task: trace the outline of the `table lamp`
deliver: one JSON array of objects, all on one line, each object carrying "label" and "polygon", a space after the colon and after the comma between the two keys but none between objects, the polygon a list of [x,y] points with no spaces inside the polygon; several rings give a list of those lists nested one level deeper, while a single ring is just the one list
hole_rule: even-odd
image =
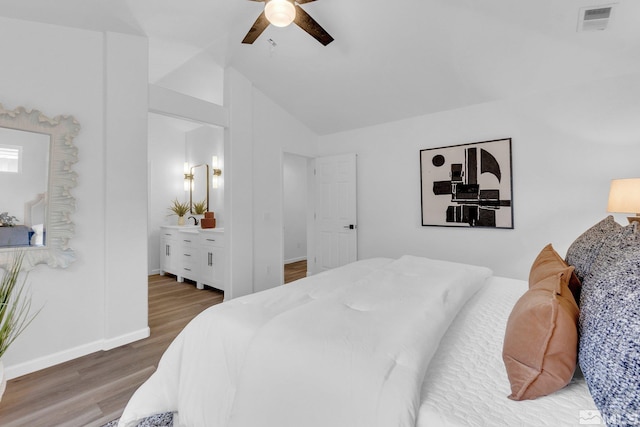
[{"label": "table lamp", "polygon": [[628,217],[629,223],[635,221],[640,222],[640,178],[633,178],[629,179],[615,179],[611,181],[607,211],[613,213],[633,213],[637,216]]}]

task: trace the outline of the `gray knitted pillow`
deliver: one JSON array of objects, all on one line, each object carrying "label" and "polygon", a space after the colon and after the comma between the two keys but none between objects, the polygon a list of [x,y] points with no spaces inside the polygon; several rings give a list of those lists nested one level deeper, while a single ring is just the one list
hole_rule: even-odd
[{"label": "gray knitted pillow", "polygon": [[640,235],[635,233],[635,225],[625,227],[618,233],[605,240],[600,251],[583,283],[579,324],[580,333],[579,352],[579,363],[593,398],[604,419],[609,426],[623,426],[630,425],[640,417]]},{"label": "gray knitted pillow", "polygon": [[567,264],[575,266],[575,274],[581,282],[588,276],[592,264],[598,255],[604,241],[609,235],[619,232],[623,227],[615,221],[613,216],[609,215],[604,219],[588,229],[571,244],[567,252],[565,260]]},{"label": "gray knitted pillow", "polygon": [[[147,417],[139,421],[136,427],[173,427],[174,423],[174,412],[168,412]],[[108,423],[103,425],[102,427],[117,427],[119,420],[119,418]]]}]

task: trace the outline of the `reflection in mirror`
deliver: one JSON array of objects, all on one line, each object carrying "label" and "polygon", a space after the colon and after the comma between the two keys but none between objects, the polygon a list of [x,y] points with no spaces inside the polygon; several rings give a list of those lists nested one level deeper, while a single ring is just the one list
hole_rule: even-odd
[{"label": "reflection in mirror", "polygon": [[190,172],[193,177],[190,190],[191,213],[196,213],[194,209],[194,204],[204,202],[207,212],[209,209],[209,178],[208,180],[209,172],[209,168],[208,164],[203,164],[191,167]]},{"label": "reflection in mirror", "polygon": [[[46,203],[44,199],[47,191],[49,162],[49,135],[4,128],[0,128],[0,188],[4,188],[0,195],[0,211],[13,219],[12,224],[0,224],[0,247],[17,247],[42,246],[46,245],[45,240],[44,228],[46,211]],[[35,204],[30,202],[37,199],[42,202]]]},{"label": "reflection in mirror", "polygon": [[73,234],[71,215],[75,208],[75,200],[68,191],[76,185],[76,174],[70,169],[77,160],[77,150],[73,144],[73,139],[81,128],[72,116],[58,116],[52,119],[35,110],[29,110],[19,107],[15,110],[5,110],[0,103],[0,189],[0,214],[6,212],[5,218],[9,218],[9,223],[0,224],[0,269],[9,264],[13,252],[17,249],[24,250],[23,269],[29,269],[40,263],[46,263],[53,267],[66,267],[76,258],[69,246],[69,241]]}]

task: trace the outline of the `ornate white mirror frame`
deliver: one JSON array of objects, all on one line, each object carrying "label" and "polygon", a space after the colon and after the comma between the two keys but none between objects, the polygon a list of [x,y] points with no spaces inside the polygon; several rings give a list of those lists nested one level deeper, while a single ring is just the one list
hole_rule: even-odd
[{"label": "ornate white mirror frame", "polygon": [[71,168],[77,161],[77,149],[73,143],[73,139],[79,132],[80,126],[73,116],[66,115],[50,118],[37,110],[28,110],[20,106],[14,110],[6,110],[0,103],[0,127],[49,135],[49,166],[47,183],[45,224],[46,238],[44,246],[4,247],[0,249],[0,268],[5,268],[11,263],[15,250],[23,250],[24,254],[22,269],[27,270],[32,269],[35,265],[45,263],[52,267],[66,268],[75,258],[75,254],[68,243],[74,234],[74,224],[71,217],[75,209],[75,199],[69,191],[76,186],[77,174]]}]

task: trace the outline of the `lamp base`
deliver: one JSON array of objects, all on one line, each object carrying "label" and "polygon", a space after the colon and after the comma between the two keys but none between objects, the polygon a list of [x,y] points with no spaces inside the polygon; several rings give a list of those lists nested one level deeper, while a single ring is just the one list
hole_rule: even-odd
[{"label": "lamp base", "polygon": [[627,217],[629,224],[632,224],[634,222],[639,222],[640,224],[640,214],[637,214],[637,216],[629,217]]}]

